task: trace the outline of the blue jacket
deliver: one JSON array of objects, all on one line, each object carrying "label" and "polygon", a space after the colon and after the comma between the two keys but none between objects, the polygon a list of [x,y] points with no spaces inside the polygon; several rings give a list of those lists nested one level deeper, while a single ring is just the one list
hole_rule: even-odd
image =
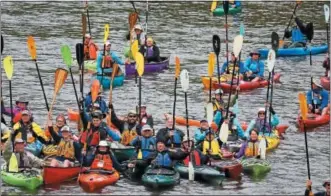
[{"label": "blue jacket", "polygon": [[[245,72],[244,63],[240,62],[239,65],[239,72],[240,74],[244,74]],[[228,62],[224,62],[224,63],[220,71],[221,74],[224,74],[226,71],[228,64]],[[232,64],[234,63],[230,61],[230,64]]]},{"label": "blue jacket", "polygon": [[301,32],[299,28],[295,27],[296,28],[293,28],[291,33],[292,35],[292,42],[301,42],[306,43],[307,41],[307,39],[305,35]]},{"label": "blue jacket", "polygon": [[[233,121],[233,125],[237,126],[237,132],[239,137],[243,139],[245,136],[245,134],[242,128],[240,123],[239,122],[237,118],[234,118]],[[219,128],[220,123],[219,125],[221,118],[222,120],[222,113],[219,111],[218,110],[215,116],[214,115],[214,119],[215,125],[216,123]]]},{"label": "blue jacket", "polygon": [[[105,101],[100,97],[98,97],[96,101],[96,103],[98,103],[100,107],[101,112],[104,113],[108,113],[108,109],[109,110]],[[85,97],[85,102],[84,102],[86,110],[86,111],[90,111],[90,109],[92,106],[92,97],[90,93]]]},{"label": "blue jacket", "polygon": [[264,77],[264,64],[261,60],[257,61],[253,61],[251,57],[248,57],[245,62],[244,66],[245,68],[245,72],[252,71],[254,75],[258,75],[260,77]]},{"label": "blue jacket", "polygon": [[[314,102],[318,109],[323,110],[323,108],[327,107],[329,100],[329,95],[327,91],[323,89],[319,90],[314,90]],[[313,91],[309,90],[306,95],[307,102],[308,104],[312,104],[312,92]]]},{"label": "blue jacket", "polygon": [[194,140],[195,144],[197,144],[203,141],[204,141],[204,140],[206,136],[206,132],[209,130],[201,131],[201,128],[197,128],[194,133]]},{"label": "blue jacket", "polygon": [[[255,118],[254,120],[251,120],[245,132],[245,136],[246,136],[248,140],[249,138],[249,133],[255,126],[256,122]],[[275,115],[273,115],[272,114],[271,123],[272,128],[276,127],[279,123],[279,118],[276,113]],[[264,134],[267,136],[271,136],[272,134],[272,132],[265,132]],[[263,135],[263,132],[261,131],[260,130],[259,135]],[[266,125],[270,125],[269,124],[267,121]],[[268,120],[268,118],[266,119]]]},{"label": "blue jacket", "polygon": [[137,136],[136,138],[131,141],[130,145],[137,147],[142,150],[142,159],[147,159],[147,158],[150,154],[152,152],[156,150],[156,139],[155,137],[151,137],[147,138],[142,136]]},{"label": "blue jacket", "polygon": [[[102,74],[102,65],[103,55],[103,51],[100,51],[97,58],[97,72],[98,74]],[[116,52],[110,51],[110,54],[112,59],[116,64],[120,65],[124,65],[124,64],[123,60],[115,53]],[[112,68],[106,68],[108,69],[104,69],[105,74],[106,73],[110,73],[112,72]]]},{"label": "blue jacket", "polygon": [[235,7],[240,7],[241,5],[241,1],[234,1],[234,4],[237,6]]}]

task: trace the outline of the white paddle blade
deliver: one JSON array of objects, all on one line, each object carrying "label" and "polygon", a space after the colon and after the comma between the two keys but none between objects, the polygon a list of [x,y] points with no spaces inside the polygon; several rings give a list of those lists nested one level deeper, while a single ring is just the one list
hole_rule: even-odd
[{"label": "white paddle blade", "polygon": [[195,176],[194,172],[194,168],[192,163],[190,160],[188,168],[189,175],[189,179],[190,181],[194,181],[194,174]]},{"label": "white paddle blade", "polygon": [[233,52],[236,58],[237,57],[238,57],[240,52],[242,48],[243,42],[243,35],[237,35],[234,39],[233,48]]},{"label": "white paddle blade", "polygon": [[325,4],[324,6],[324,10],[325,20],[327,24],[329,21],[330,11],[329,10],[329,6]]},{"label": "white paddle blade", "polygon": [[275,51],[272,49],[270,49],[268,54],[267,63],[268,71],[271,72],[272,72],[273,68],[274,68],[276,55]]},{"label": "white paddle blade", "polygon": [[266,157],[266,140],[264,137],[260,140],[259,147],[259,151],[260,157],[261,159],[265,159]]},{"label": "white paddle blade", "polygon": [[213,106],[212,102],[209,102],[206,107],[207,113],[207,120],[210,127],[211,127],[211,123],[212,125],[214,115]]},{"label": "white paddle blade", "polygon": [[228,134],[229,128],[228,124],[224,122],[222,125],[219,136],[219,139],[224,143],[226,143],[228,138]]},{"label": "white paddle blade", "polygon": [[188,92],[187,91],[189,87],[189,75],[187,70],[185,69],[181,71],[180,76],[181,86],[184,92]]}]

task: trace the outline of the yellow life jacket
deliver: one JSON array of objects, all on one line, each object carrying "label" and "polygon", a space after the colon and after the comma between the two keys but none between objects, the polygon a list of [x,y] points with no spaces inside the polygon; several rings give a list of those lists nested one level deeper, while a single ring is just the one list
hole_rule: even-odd
[{"label": "yellow life jacket", "polygon": [[258,141],[254,143],[252,142],[248,142],[247,146],[245,150],[245,157],[250,157],[257,156],[259,153],[259,143]]},{"label": "yellow life jacket", "polygon": [[62,156],[68,159],[73,159],[74,161],[75,157],[75,150],[74,146],[73,141],[64,141],[62,138],[61,140],[57,147],[57,156]]},{"label": "yellow life jacket", "polygon": [[[216,156],[222,157],[221,149],[220,148],[219,144],[217,140],[213,140],[212,142],[211,140],[211,155]],[[207,150],[209,150],[209,146],[210,142],[206,140],[204,140],[203,145],[203,154],[205,155],[207,154]]]},{"label": "yellow life jacket", "polygon": [[[31,125],[32,130],[36,133],[36,135],[40,136],[41,137],[46,141],[48,141],[48,139],[45,134],[45,133],[41,128],[39,125],[34,122],[32,122]],[[28,131],[27,136],[27,141],[25,142],[30,143],[31,143],[35,142],[36,138],[34,137],[30,131]],[[17,123],[13,126],[14,131],[15,130],[16,130],[20,128],[21,128],[21,122],[19,122]],[[16,135],[15,139],[22,139],[22,133],[20,132]]]},{"label": "yellow life jacket", "polygon": [[123,133],[122,131],[122,136],[121,143],[124,145],[129,145],[132,140],[138,135],[136,129],[136,125],[130,130],[129,131],[128,125],[129,124],[125,123]]},{"label": "yellow life jacket", "polygon": [[[231,75],[234,67],[234,63],[232,62],[231,61],[228,65],[229,69],[229,72]],[[235,68],[235,76],[236,74],[239,69],[237,65]],[[230,80],[231,82],[231,79]]]},{"label": "yellow life jacket", "polygon": [[18,162],[17,158],[15,154],[16,153],[12,153],[11,157],[9,161],[8,171],[11,172],[18,172],[18,167],[19,169]]},{"label": "yellow life jacket", "polygon": [[213,102],[213,111],[216,112],[218,110],[223,109],[223,106],[215,99]]}]

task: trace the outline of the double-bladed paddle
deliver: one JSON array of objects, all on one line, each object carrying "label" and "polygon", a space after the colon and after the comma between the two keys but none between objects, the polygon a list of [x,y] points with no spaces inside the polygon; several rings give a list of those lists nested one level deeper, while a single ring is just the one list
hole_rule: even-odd
[{"label": "double-bladed paddle", "polygon": [[141,124],[141,119],[142,121],[141,116],[141,87],[142,83],[141,85],[142,76],[144,72],[144,68],[145,66],[144,62],[144,58],[142,54],[139,52],[137,52],[135,57],[136,61],[136,67],[139,78],[139,106],[138,104],[139,110],[139,124]]},{"label": "double-bladed paddle", "polygon": [[76,58],[80,68],[80,86],[81,98],[85,97],[84,96],[84,45],[81,43],[77,43],[75,48],[76,50]]},{"label": "double-bladed paddle", "polygon": [[[174,98],[173,109],[173,113],[172,118],[173,116],[173,122],[172,129],[175,130],[175,120],[176,104],[176,94],[177,84],[178,78],[180,74],[180,61],[179,57],[176,56],[175,59],[175,76],[174,93]],[[173,137],[172,135],[171,141],[172,149],[173,147]]]},{"label": "double-bladed paddle", "polygon": [[[213,48],[215,55],[216,53],[217,63],[217,67],[218,81],[219,86],[220,84],[220,70],[219,61],[219,57],[221,46],[221,44],[220,39],[218,35],[213,35],[212,42],[213,40]],[[210,87],[211,89],[211,86]]]},{"label": "double-bladed paddle", "polygon": [[[209,127],[209,133],[210,131],[209,138],[209,150],[211,150],[211,128],[214,116],[213,105],[214,104],[210,101],[209,101],[206,107],[207,119]],[[209,165],[211,165],[211,161],[209,161]]]},{"label": "double-bladed paddle", "polygon": [[[228,50],[229,52],[228,47],[228,22],[227,17],[229,9],[229,1],[223,1],[223,7],[225,15],[225,19],[226,25],[225,23],[226,35],[226,59],[228,64],[229,62],[228,55],[229,57]],[[229,66],[227,66],[227,74],[229,74]]]},{"label": "double-bladed paddle", "polygon": [[211,95],[212,83],[212,79],[214,70],[215,60],[215,53],[211,52],[209,55],[208,62],[208,75],[210,80],[209,87],[210,85],[209,92],[209,102],[211,102]]},{"label": "double-bladed paddle", "polygon": [[11,117],[11,123],[12,127],[14,125],[13,122],[14,113],[13,112],[12,93],[12,89],[11,82],[14,70],[14,66],[13,61],[11,56],[8,56],[4,58],[3,63],[5,72],[7,77],[9,81],[10,98]]}]

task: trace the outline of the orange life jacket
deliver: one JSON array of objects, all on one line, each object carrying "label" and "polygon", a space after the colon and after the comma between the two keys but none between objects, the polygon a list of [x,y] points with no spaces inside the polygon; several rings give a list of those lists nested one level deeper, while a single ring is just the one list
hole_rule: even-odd
[{"label": "orange life jacket", "polygon": [[114,63],[114,61],[113,61],[111,56],[109,55],[107,55],[103,57],[103,61],[102,65],[103,63],[103,68],[112,68]]},{"label": "orange life jacket", "polygon": [[88,138],[92,137],[92,138],[88,144],[88,146],[97,146],[99,142],[100,138],[99,134],[100,136],[99,130],[92,133],[92,129],[88,130],[90,131],[84,131],[81,135],[80,142],[84,144],[87,140],[86,139],[86,135]]},{"label": "orange life jacket", "polygon": [[[193,153],[192,158],[191,162],[192,161],[194,165],[199,166],[201,165],[201,160],[199,154],[195,149],[192,153]],[[189,154],[183,161],[184,165],[188,166],[189,162]]]},{"label": "orange life jacket", "polygon": [[109,155],[108,154],[106,155],[97,154],[94,159],[90,168],[93,169],[102,169],[106,170],[111,171],[113,170],[113,166],[112,161]]},{"label": "orange life jacket", "polygon": [[84,44],[84,51],[85,59],[88,60],[95,60],[97,58],[97,54],[98,48],[93,42],[91,44],[91,42],[88,44]]},{"label": "orange life jacket", "polygon": [[245,150],[245,157],[250,157],[257,156],[259,153],[259,142],[254,142],[256,143],[250,142],[249,141]]}]

